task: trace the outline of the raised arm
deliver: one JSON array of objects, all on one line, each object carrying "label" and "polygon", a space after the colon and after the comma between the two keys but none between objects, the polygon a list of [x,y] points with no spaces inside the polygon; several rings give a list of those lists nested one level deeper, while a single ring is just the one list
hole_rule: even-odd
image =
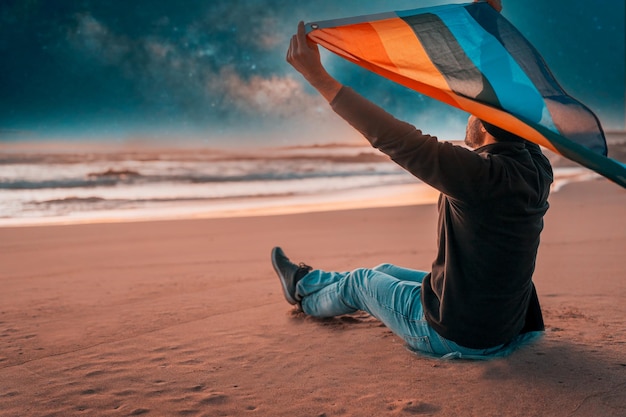
[{"label": "raised arm", "polygon": [[310,42],[306,37],[304,24],[301,20],[298,25],[297,33],[292,36],[287,54],[286,60],[330,103],[340,90],[342,85],[326,71],[321,62],[319,50],[317,44]]}]

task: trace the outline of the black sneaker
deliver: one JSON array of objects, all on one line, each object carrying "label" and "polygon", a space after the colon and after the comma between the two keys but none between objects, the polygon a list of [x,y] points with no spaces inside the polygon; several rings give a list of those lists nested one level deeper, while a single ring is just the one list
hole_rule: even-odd
[{"label": "black sneaker", "polygon": [[312,270],[312,267],[301,263],[297,265],[290,261],[279,246],[272,249],[271,257],[273,266],[280,280],[283,289],[284,295],[288,303],[293,305],[300,304],[301,298],[296,295],[296,285],[298,281]]}]

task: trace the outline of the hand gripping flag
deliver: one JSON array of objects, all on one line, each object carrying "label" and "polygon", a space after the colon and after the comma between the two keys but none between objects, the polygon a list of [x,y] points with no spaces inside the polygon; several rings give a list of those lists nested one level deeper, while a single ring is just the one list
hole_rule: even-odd
[{"label": "hand gripping flag", "polygon": [[485,2],[458,4],[309,23],[306,28],[308,38],[342,57],[395,82],[470,113],[481,119],[542,146],[597,172],[626,188],[626,165],[608,157],[605,137],[597,117],[584,105],[571,97],[561,88],[537,51],[510,22]]}]

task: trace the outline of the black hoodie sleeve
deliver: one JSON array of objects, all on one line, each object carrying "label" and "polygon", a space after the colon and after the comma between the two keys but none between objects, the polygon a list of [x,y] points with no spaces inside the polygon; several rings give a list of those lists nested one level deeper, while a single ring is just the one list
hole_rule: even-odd
[{"label": "black hoodie sleeve", "polygon": [[372,103],[349,88],[344,86],[331,103],[333,110],[363,135],[371,144],[419,179],[451,197],[471,199],[482,182],[481,177],[487,174],[488,167],[481,155],[463,147],[446,142],[439,142],[436,137],[424,134],[412,125],[397,119],[378,106]]}]

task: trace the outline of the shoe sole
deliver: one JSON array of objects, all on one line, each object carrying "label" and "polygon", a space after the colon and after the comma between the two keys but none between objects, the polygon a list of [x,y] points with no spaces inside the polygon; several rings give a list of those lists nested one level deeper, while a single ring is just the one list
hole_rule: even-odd
[{"label": "shoe sole", "polygon": [[289,304],[294,305],[298,304],[298,301],[293,298],[289,293],[286,282],[284,278],[277,265],[277,258],[276,260],[277,252],[277,248],[272,249],[272,265],[280,280],[284,295],[285,298]]}]

